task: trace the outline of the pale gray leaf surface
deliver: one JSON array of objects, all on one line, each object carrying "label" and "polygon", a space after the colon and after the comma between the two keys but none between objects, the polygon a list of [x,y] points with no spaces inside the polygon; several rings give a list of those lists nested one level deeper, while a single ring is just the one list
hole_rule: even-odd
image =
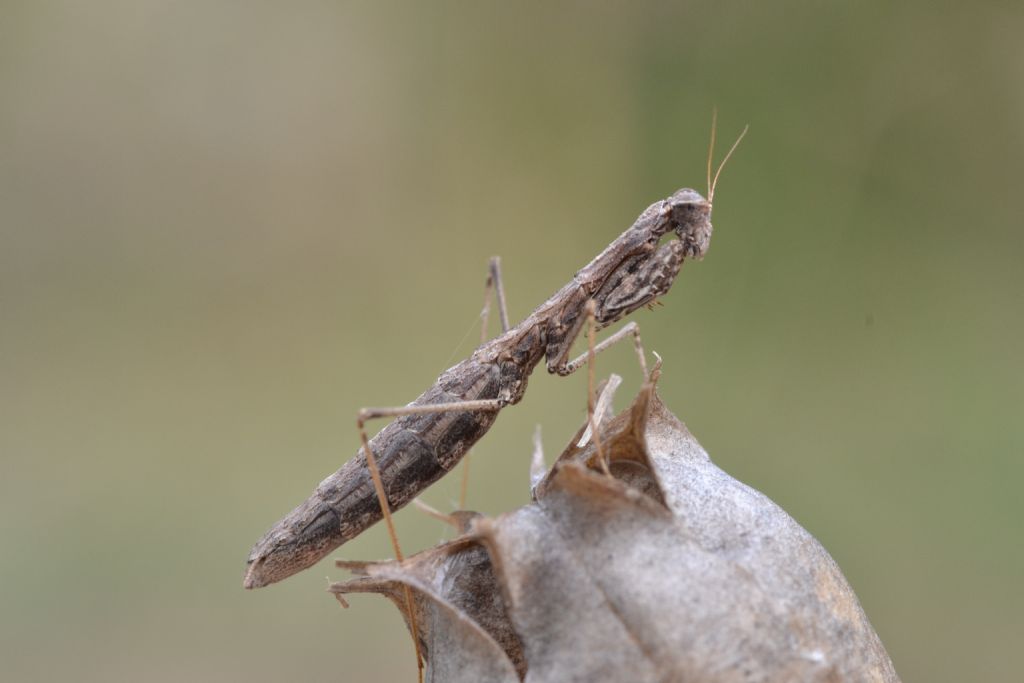
[{"label": "pale gray leaf surface", "polygon": [[[495,519],[477,519],[466,537],[411,558],[401,567],[391,564],[368,566],[368,574],[417,588],[417,610],[436,609],[423,596],[481,626],[475,630],[495,646],[491,655],[513,663],[529,682],[596,681],[681,681],[720,682],[817,681],[899,681],[891,662],[842,573],[821,545],[767,497],[724,474],[647,385],[628,410],[599,424],[600,440],[613,477],[602,474],[593,440],[579,448],[580,431],[534,491],[536,502]],[[422,615],[424,646],[435,672],[442,671],[438,659],[451,656],[461,665],[443,668],[455,677],[467,654],[456,644],[462,630],[441,638],[436,632],[452,620]],[[448,580],[446,572],[473,574],[473,581]],[[452,559],[463,555],[474,558],[462,565]],[[466,681],[434,675],[433,681]],[[521,649],[509,648],[510,637]],[[404,612],[404,601],[392,598]]]}]

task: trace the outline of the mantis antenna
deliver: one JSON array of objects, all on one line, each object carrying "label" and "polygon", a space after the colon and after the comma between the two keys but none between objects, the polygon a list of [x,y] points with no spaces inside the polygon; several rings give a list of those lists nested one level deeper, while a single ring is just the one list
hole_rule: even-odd
[{"label": "mantis antenna", "polygon": [[708,190],[707,200],[709,204],[713,203],[713,198],[718,179],[725,165],[749,129],[749,125],[745,125],[742,131],[718,167],[712,180],[711,174],[712,160],[716,134],[717,109],[713,109],[713,115],[707,166]]}]

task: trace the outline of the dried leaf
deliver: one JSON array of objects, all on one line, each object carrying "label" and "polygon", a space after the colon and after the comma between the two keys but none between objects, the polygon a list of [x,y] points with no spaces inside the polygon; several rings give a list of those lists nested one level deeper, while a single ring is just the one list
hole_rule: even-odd
[{"label": "dried leaf", "polygon": [[[462,681],[471,665],[482,671],[486,660],[502,660],[527,681],[884,681],[899,681],[890,660],[841,572],[819,543],[768,498],[719,470],[685,427],[665,408],[650,384],[642,390],[629,410],[599,424],[600,442],[613,477],[604,476],[594,441],[582,438],[583,426],[548,474],[533,488],[536,502],[496,519],[477,519],[466,536],[408,559],[403,565],[388,563],[364,567],[368,577],[333,587],[339,593],[368,587],[388,595],[405,612],[400,584],[416,589],[415,616],[435,681]],[[505,680],[475,673],[477,680]]]},{"label": "dried leaf", "polygon": [[[404,563],[388,562],[367,564],[338,562],[339,566],[350,567],[366,576],[333,585],[328,589],[339,597],[347,593],[379,593],[390,599],[399,609],[407,623],[415,618],[422,651],[426,662],[426,680],[438,683],[476,683],[480,681],[515,682],[520,680],[526,665],[518,637],[512,629],[486,551],[472,539],[462,538],[435,547],[406,559]],[[412,588],[414,614],[408,614],[404,585]]]}]

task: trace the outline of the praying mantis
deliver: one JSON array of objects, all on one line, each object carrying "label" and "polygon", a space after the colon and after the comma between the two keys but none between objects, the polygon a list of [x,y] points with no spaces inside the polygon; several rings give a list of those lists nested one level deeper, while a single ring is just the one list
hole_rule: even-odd
[{"label": "praying mantis", "polygon": [[[570,360],[571,347],[589,321],[591,331],[606,327],[667,294],[686,259],[701,260],[708,250],[712,233],[711,215],[714,190],[722,169],[746,132],[745,128],[711,178],[711,159],[714,142],[714,125],[708,159],[708,197],[686,187],[644,209],[635,222],[552,296],[516,326],[508,326],[498,260],[491,260],[491,279],[496,290],[503,334],[479,346],[471,356],[441,374],[434,385],[405,407],[361,409],[356,420],[362,444],[359,453],[318,485],[310,497],[277,523],[254,546],[248,558],[243,585],[250,590],[278,582],[310,566],[381,519],[386,520],[398,560],[402,560],[390,513],[404,506],[450,470],[490,428],[503,408],[516,404],[523,398],[531,372],[544,360],[548,372],[564,376],[574,372],[615,343],[632,337],[645,379],[648,373],[637,324],[632,321],[598,344],[591,343],[588,352]],[[397,417],[372,439],[366,439],[365,422],[380,417]],[[593,392],[591,388],[590,418],[593,422]]]}]

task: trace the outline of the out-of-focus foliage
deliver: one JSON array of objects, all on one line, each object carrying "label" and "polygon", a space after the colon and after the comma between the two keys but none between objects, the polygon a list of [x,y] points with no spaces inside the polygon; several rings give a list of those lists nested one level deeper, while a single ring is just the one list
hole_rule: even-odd
[{"label": "out-of-focus foliage", "polygon": [[[487,257],[501,254],[513,317],[523,317],[632,222],[638,209],[684,185],[702,189],[711,106],[718,105],[721,141],[752,125],[717,187],[712,248],[704,262],[685,266],[664,307],[637,315],[646,344],[665,358],[664,399],[729,473],[769,495],[831,550],[906,681],[1017,680],[1013,654],[1024,626],[1020,408],[1024,403],[1020,178],[1024,176],[1024,12],[1019,3],[524,3],[10,2],[0,11],[0,662],[10,680],[409,680],[415,672],[401,619],[383,602],[357,598],[341,616],[321,591],[341,574],[328,562],[258,594],[239,587],[251,541],[357,450],[354,416],[360,406],[404,404],[473,347]],[[468,505],[491,516],[523,506],[533,425],[542,422],[550,451],[585,411],[585,379],[541,375],[473,453]],[[407,552],[435,544],[443,525],[407,509],[397,519]],[[633,354],[624,348],[601,356],[599,366],[625,375],[624,396],[638,387]],[[391,553],[379,528],[344,547],[346,557],[387,558]],[[426,496],[435,507],[450,510],[460,482],[449,477]]]}]

